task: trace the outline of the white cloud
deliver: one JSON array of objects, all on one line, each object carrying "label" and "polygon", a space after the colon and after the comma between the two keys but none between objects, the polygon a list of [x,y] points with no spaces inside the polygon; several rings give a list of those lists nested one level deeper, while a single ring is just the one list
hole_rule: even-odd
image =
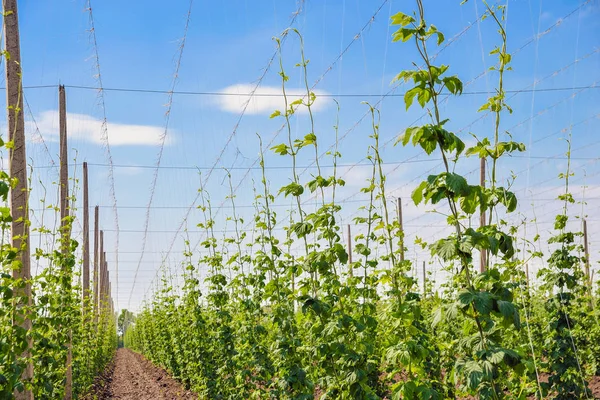
[{"label": "white cloud", "polygon": [[129,166],[127,167],[120,167],[115,169],[115,174],[126,176],[134,176],[142,174],[144,172],[144,168],[142,168],[135,166]]},{"label": "white cloud", "polygon": [[[256,85],[248,84],[236,84],[225,88],[218,91],[228,94],[223,96],[218,97],[215,103],[221,110],[233,113],[241,113],[249,100],[249,104],[246,110],[246,114],[270,114],[276,110],[284,111],[285,105],[284,98],[282,95],[281,87],[271,86],[261,86],[256,92],[259,96],[250,96]],[[322,96],[328,93],[318,90],[313,90],[317,97],[312,107],[312,112],[317,112],[324,109],[331,102],[331,98]],[[306,95],[306,89],[292,89],[286,89],[286,95],[289,103]],[[308,108],[301,106],[296,111],[300,113],[306,113]]]},{"label": "white cloud", "polygon": [[[114,123],[109,121],[107,125],[108,139],[110,146],[139,145],[159,145],[161,141],[161,136],[165,129],[157,126]],[[88,141],[99,144],[103,144],[102,136],[103,132],[102,121],[90,115],[69,113],[67,115],[67,129],[69,137]],[[57,141],[59,136],[58,115],[58,111],[44,111],[36,117],[37,126],[45,141]],[[40,142],[40,137],[36,130],[36,126],[30,121],[26,121],[26,128],[29,133],[27,138],[33,142]],[[170,133],[165,140],[165,144],[171,144],[173,141]]]}]

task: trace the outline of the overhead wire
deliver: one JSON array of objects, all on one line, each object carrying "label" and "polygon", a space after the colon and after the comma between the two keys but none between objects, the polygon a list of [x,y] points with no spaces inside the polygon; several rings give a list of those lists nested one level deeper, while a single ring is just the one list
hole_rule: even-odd
[{"label": "overhead wire", "polygon": [[145,251],[147,242],[147,233],[150,221],[151,209],[155,195],[159,172],[160,167],[164,151],[165,144],[169,129],[169,125],[173,102],[173,95],[178,79],[189,27],[193,5],[193,0],[190,0],[185,21],[182,39],[178,48],[177,55],[173,77],[166,107],[165,122],[164,130],[159,139],[160,144],[151,184],[150,191],[144,225],[144,231],[141,248],[142,250],[134,276],[133,284],[128,301],[128,309],[131,302],[131,298],[134,291],[139,269],[143,261]]},{"label": "overhead wire", "polygon": [[[277,54],[277,50],[275,50],[264,68],[262,73],[258,79],[247,99],[242,106],[242,109],[231,132],[226,140],[225,144],[220,151],[215,161],[204,179],[206,183],[219,163],[229,145],[235,136],[240,125],[244,117],[254,95],[262,83],[273,63]],[[177,229],[177,233],[175,233],[169,245],[169,247],[163,260],[166,260],[169,256],[179,233],[185,225],[191,211],[202,194],[199,191],[190,205],[187,209]],[[292,15],[288,27],[289,28],[293,26],[303,9],[303,3],[301,0]],[[157,275],[155,275],[150,284],[151,285]]]},{"label": "overhead wire", "polygon": [[115,248],[117,256],[115,260],[116,284],[116,290],[115,305],[118,310],[119,306],[119,300],[118,296],[119,290],[119,264],[118,260],[119,240],[119,223],[115,185],[113,161],[109,138],[107,114],[103,85],[97,37],[96,32],[92,4],[92,0],[87,0],[87,9],[89,16],[90,31],[89,31],[93,47],[94,68],[96,69],[96,80],[98,84],[98,97],[102,114],[101,132],[100,139],[105,149],[105,155],[110,166],[108,172],[109,190],[109,194],[113,202],[114,223],[116,228],[115,241]]},{"label": "overhead wire", "polygon": [[[369,19],[362,27],[361,29],[331,63],[313,84],[310,90],[313,90],[322,80],[335,66],[342,59],[344,55],[350,48],[361,36],[364,32],[373,22],[384,6],[389,0],[384,0]],[[272,138],[267,147],[270,147],[273,142],[286,125],[284,124]],[[247,170],[246,173],[238,185],[234,188],[234,194],[236,193],[242,182],[251,170]],[[199,197],[199,193],[187,213],[184,222],[187,218],[189,212]],[[214,165],[216,167],[225,149],[224,147]],[[234,135],[241,120],[241,118],[236,125],[233,133]],[[270,65],[277,54],[277,50],[273,55],[273,56],[269,64]],[[208,177],[204,180],[207,182],[210,176],[214,168],[210,170]],[[222,207],[218,207],[215,217],[220,213]],[[250,97],[248,101],[245,105],[243,112],[244,112],[249,103]],[[225,147],[229,146],[230,140],[225,143]],[[252,165],[255,166],[258,161],[256,159]],[[224,205],[225,201],[224,200],[220,206]],[[183,222],[178,230],[183,226]]]},{"label": "overhead wire", "polygon": [[[548,33],[553,29],[558,26],[567,18],[575,12],[576,10],[568,14],[546,30],[540,34],[535,35],[535,38],[526,43],[519,48],[517,52],[525,47],[529,44],[539,39]],[[246,173],[242,179],[240,180],[240,185],[253,167],[252,165],[249,169],[245,168],[237,168],[240,169],[245,169]],[[529,90],[522,90],[518,93],[523,93],[530,92]],[[579,8],[588,3],[589,1],[582,4]],[[487,93],[488,91],[484,92],[478,92],[481,94]],[[251,96],[259,95],[259,93],[255,93]],[[555,91],[555,89],[552,89],[548,91]],[[479,76],[483,76],[486,74],[484,73]],[[239,184],[235,189],[239,188]]]}]

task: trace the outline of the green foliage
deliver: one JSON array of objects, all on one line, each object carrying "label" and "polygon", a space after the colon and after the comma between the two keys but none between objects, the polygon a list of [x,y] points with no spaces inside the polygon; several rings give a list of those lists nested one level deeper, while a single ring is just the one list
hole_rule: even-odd
[{"label": "green foliage", "polygon": [[581,235],[566,231],[568,219],[567,213],[568,205],[574,201],[569,193],[569,179],[572,175],[571,171],[570,154],[571,142],[569,137],[567,154],[568,160],[566,173],[559,175],[565,182],[565,193],[558,198],[564,202],[562,214],[557,215],[554,226],[558,233],[549,239],[549,243],[557,246],[547,261],[548,265],[538,273],[544,280],[542,287],[548,294],[548,300],[545,305],[547,313],[547,324],[544,350],[550,375],[547,383],[541,384],[545,391],[554,399],[588,398],[592,395],[587,386],[585,374],[582,368],[581,354],[577,347],[585,348],[588,343],[586,335],[578,336],[580,325],[593,329],[592,326],[597,325],[597,321],[590,317],[592,310],[588,299],[589,289],[582,272],[583,260],[576,254],[583,249],[574,240]]},{"label": "green foliage", "polygon": [[[74,274],[76,261],[75,252],[79,243],[61,234],[69,231],[74,218],[67,218],[67,228],[56,233],[43,226],[37,227],[35,231],[55,234],[59,248],[47,250],[37,248],[32,251],[32,261],[46,266],[27,282],[13,277],[13,273],[21,267],[19,256],[21,249],[13,248],[10,243],[3,242],[0,248],[0,399],[11,399],[17,391],[30,390],[35,398],[63,398],[65,393],[65,378],[68,348],[67,344],[71,341],[73,386],[73,398],[80,398],[89,392],[94,379],[112,358],[117,343],[115,320],[104,303],[98,321],[93,318],[93,306],[88,299],[82,304],[82,288],[73,284],[78,279]],[[6,205],[9,192],[17,183],[4,172],[0,172],[0,202]],[[3,237],[9,236],[12,219],[8,207],[1,207],[0,222]],[[28,364],[33,366],[33,380],[24,380],[22,374]],[[26,283],[32,287],[32,295],[29,299],[23,295]],[[31,328],[25,329],[20,326],[25,317],[31,321]]]},{"label": "green foliage", "polygon": [[[269,149],[290,162],[292,170],[287,183],[273,192],[268,183],[261,140],[261,181],[255,189],[253,227],[245,231],[236,210],[235,194],[229,177],[232,235],[216,238],[209,196],[201,187],[203,220],[198,226],[206,231],[206,240],[201,244],[209,255],[199,256],[188,250],[182,292],[177,295],[167,270],[151,302],[136,317],[135,325],[125,333],[125,344],[163,366],[204,399],[440,399],[476,396],[481,399],[522,399],[559,393],[558,382],[575,382],[571,377],[598,372],[597,345],[559,317],[551,291],[562,286],[570,288],[570,304],[579,304],[569,316],[597,338],[597,314],[581,312],[590,299],[585,292],[578,292],[580,277],[563,273],[551,275],[542,290],[527,287],[523,260],[517,259],[516,230],[498,217],[517,210],[517,196],[507,187],[497,186],[495,169],[503,157],[526,148],[519,142],[499,140],[501,115],[511,110],[504,100],[503,73],[510,70],[502,8],[486,6],[486,14],[498,27],[502,44],[491,52],[498,55],[498,65],[492,69],[498,78],[498,89],[480,109],[493,115],[495,129],[467,150],[463,138],[451,131],[452,120],[440,117],[439,95],[461,95],[464,86],[447,65],[434,66],[427,47],[443,44],[444,36],[434,25],[426,24],[421,0],[417,0],[418,12],[413,16],[401,13],[392,16],[392,24],[400,27],[391,40],[398,42],[414,41],[421,58],[415,70],[403,71],[395,78],[411,84],[404,98],[406,109],[417,103],[428,110],[431,122],[406,129],[396,144],[419,146],[428,155],[440,154],[445,167],[415,187],[411,197],[415,204],[428,203],[444,209],[453,234],[430,243],[418,241],[452,276],[438,291],[428,279],[422,292],[413,276],[415,265],[405,258],[404,232],[389,203],[379,137],[379,110],[366,103],[371,115],[370,143],[366,156],[370,163],[369,175],[361,192],[369,199],[353,220],[364,228],[351,239],[354,251],[348,255],[340,223],[341,205],[336,202],[336,189],[345,183],[337,176],[337,125],[335,148],[326,153],[333,163],[333,173],[326,177],[321,169],[320,139],[325,134],[317,131],[311,107],[318,98],[309,86],[303,39],[293,28],[282,35],[297,35],[300,43],[300,67],[306,91],[300,99],[288,99],[280,37],[276,39],[284,106],[270,116],[282,120],[287,138]],[[491,179],[486,188],[457,173],[456,165],[470,155],[492,160]],[[577,236],[561,233],[551,244],[567,243],[565,252],[551,256],[551,264],[562,265],[565,271],[576,259],[571,256]],[[293,119],[300,107],[307,111],[310,127],[296,138],[292,133]],[[303,182],[297,172],[297,160],[314,157],[315,173]],[[570,333],[580,348],[581,369],[574,370],[566,344]],[[282,218],[271,206],[277,196],[293,203],[293,210]],[[542,390],[538,377],[543,371],[558,376],[562,370],[564,377],[552,378],[547,388]],[[490,213],[487,222],[476,229],[469,221],[483,212]],[[474,259],[483,252],[489,259],[477,273]],[[316,206],[309,210],[303,200],[312,195]],[[558,217],[556,225],[564,229],[565,218]],[[576,393],[567,384],[562,393]],[[561,335],[547,333],[558,328]],[[284,235],[274,233],[283,227]]]}]

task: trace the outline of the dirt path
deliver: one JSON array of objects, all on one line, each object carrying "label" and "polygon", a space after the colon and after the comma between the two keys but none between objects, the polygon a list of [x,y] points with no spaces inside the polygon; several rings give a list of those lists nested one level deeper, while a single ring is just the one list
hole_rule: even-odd
[{"label": "dirt path", "polygon": [[93,398],[99,399],[148,400],[197,399],[197,396],[187,391],[164,370],[155,366],[140,355],[128,349],[118,349],[113,363],[107,370],[95,387]]},{"label": "dirt path", "polygon": [[[140,355],[128,349],[118,349],[114,361],[99,378],[94,386],[93,394],[85,399],[92,400],[118,399],[125,400],[173,400],[177,399],[190,400],[199,400],[196,395],[186,390],[164,370],[155,366]],[[595,399],[600,399],[600,375],[590,379],[589,386]]]}]

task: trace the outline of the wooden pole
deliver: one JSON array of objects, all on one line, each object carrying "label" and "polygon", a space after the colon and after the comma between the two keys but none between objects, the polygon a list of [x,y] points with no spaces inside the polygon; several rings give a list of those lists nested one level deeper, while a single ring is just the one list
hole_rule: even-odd
[{"label": "wooden pole", "polygon": [[104,287],[104,232],[101,230],[99,233],[99,280],[98,297],[98,301],[97,305],[98,309],[98,315],[102,314],[102,298]]},{"label": "wooden pole", "polygon": [[[7,55],[5,59],[5,75],[6,87],[8,140],[13,142],[13,147],[9,149],[9,176],[18,180],[16,186],[10,191],[9,202],[12,219],[11,228],[11,245],[19,251],[18,256],[20,263],[19,268],[13,269],[13,278],[24,281],[24,285],[15,289],[15,294],[18,302],[14,304],[13,325],[22,328],[25,332],[29,332],[32,326],[26,307],[32,305],[31,292],[30,251],[28,219],[28,192],[26,144],[24,128],[22,77],[20,50],[20,42],[17,7],[17,0],[3,0],[4,34],[4,42]],[[21,357],[26,360],[26,364],[20,378],[25,382],[32,380],[33,376],[33,367],[30,356],[32,344],[31,339],[27,338],[27,348],[21,353]],[[20,391],[15,390],[13,394],[16,400],[33,399],[33,393],[29,390]]]},{"label": "wooden pole", "polygon": [[424,260],[422,263],[422,269],[423,287],[423,295],[425,298],[426,292],[426,263]]},{"label": "wooden pole", "polygon": [[293,297],[293,309],[295,313],[297,306],[296,297],[296,288],[295,284],[296,278],[296,271],[295,256],[292,255],[291,260],[291,281]]},{"label": "wooden pole", "polygon": [[351,226],[349,223],[347,226],[347,231],[348,251],[348,265],[349,267],[348,272],[350,277],[354,276],[353,275],[353,270],[352,265],[353,261],[352,252],[352,243]]},{"label": "wooden pole", "polygon": [[89,289],[90,279],[89,234],[89,209],[88,176],[88,166],[86,161],[83,164],[83,247],[82,251],[83,263],[83,305],[82,309],[84,313],[89,303],[90,291]]},{"label": "wooden pole", "polygon": [[93,302],[93,306],[95,322],[97,325],[98,319],[98,293],[99,285],[98,281],[99,277],[98,273],[99,241],[99,207],[95,205],[94,212],[94,261],[93,282],[94,286],[93,291],[94,295]]},{"label": "wooden pole", "polygon": [[400,260],[402,263],[405,259],[404,242],[404,240],[403,219],[402,210],[401,198],[399,196],[397,199],[397,215],[401,237],[400,246]]},{"label": "wooden pole", "polygon": [[586,279],[589,285],[590,291],[592,288],[592,283],[590,273],[590,267],[589,246],[587,227],[587,222],[585,218],[583,221],[584,249],[585,259],[585,269]]},{"label": "wooden pole", "polygon": [[[59,85],[59,135],[60,167],[60,203],[61,225],[62,247],[63,254],[68,254],[70,246],[69,240],[70,232],[70,228],[68,220],[69,215],[68,166],[67,124],[66,115],[66,95],[64,85]],[[64,327],[69,330],[68,334],[69,338],[67,345],[66,377],[65,388],[65,400],[72,400],[72,344],[70,327]],[[66,286],[65,291],[71,289]]]},{"label": "wooden pole", "polygon": [[[59,125],[60,159],[60,203],[61,225],[63,239],[68,237],[67,217],[69,216],[68,181],[68,155],[67,132],[66,107],[66,95],[64,85],[59,85]],[[68,243],[63,243],[63,251],[68,251]]]},{"label": "wooden pole", "polygon": [[111,301],[110,302],[111,297],[110,292],[111,294],[111,282],[109,277],[108,281],[107,290],[107,296],[106,294],[107,302],[107,307],[110,313],[112,314]]},{"label": "wooden pole", "polygon": [[103,261],[104,259],[103,266],[104,273],[103,290],[101,291],[102,297],[102,306],[105,312],[106,307],[106,303],[108,290],[108,281],[109,283],[108,268],[106,258],[106,252],[103,252]]},{"label": "wooden pole", "polygon": [[[483,156],[480,160],[480,184],[482,188],[485,188],[485,177],[486,161]],[[483,273],[487,268],[487,253],[485,249],[480,250],[480,272]],[[486,214],[484,210],[482,210],[480,216],[480,227],[483,228],[486,224]]]},{"label": "wooden pole", "polygon": [[103,250],[103,230],[100,233],[101,246],[100,261],[100,278],[99,285],[100,283],[99,294],[99,302],[98,304],[100,317],[102,315],[103,309],[103,298],[105,290],[105,253]]},{"label": "wooden pole", "polygon": [[110,307],[109,303],[110,297],[110,275],[108,269],[108,263],[106,260],[106,253],[104,257],[105,259],[105,285],[104,298],[103,296],[105,311],[108,314],[110,314]]}]

